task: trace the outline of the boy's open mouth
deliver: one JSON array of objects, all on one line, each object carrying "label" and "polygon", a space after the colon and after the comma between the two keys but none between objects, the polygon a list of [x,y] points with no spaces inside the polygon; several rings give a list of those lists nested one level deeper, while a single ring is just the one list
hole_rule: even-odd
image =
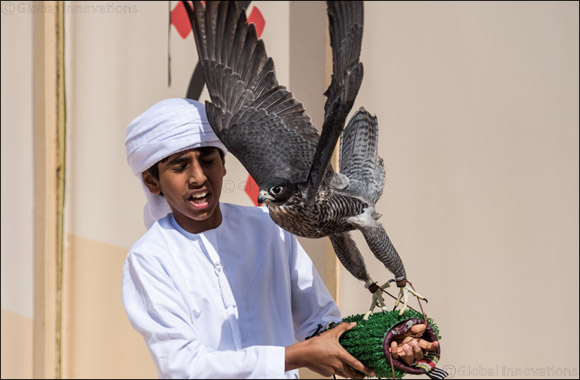
[{"label": "boy's open mouth", "polygon": [[197,208],[203,208],[208,206],[209,202],[209,193],[206,191],[202,191],[191,195],[188,199],[188,200],[193,207]]}]

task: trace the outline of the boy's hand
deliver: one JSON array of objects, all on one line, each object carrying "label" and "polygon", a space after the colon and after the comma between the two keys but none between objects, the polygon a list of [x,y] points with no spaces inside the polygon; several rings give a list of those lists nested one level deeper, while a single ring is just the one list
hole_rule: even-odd
[{"label": "boy's hand", "polygon": [[306,367],[326,377],[337,375],[347,378],[360,379],[364,379],[364,374],[375,377],[375,373],[364,365],[341,346],[339,342],[339,337],[345,332],[353,328],[357,323],[345,323],[343,322],[335,327],[305,341],[286,347],[286,370],[289,370],[301,367]]},{"label": "boy's hand", "polygon": [[416,361],[423,358],[423,351],[435,351],[437,348],[439,343],[436,341],[432,343],[420,338],[423,334],[426,328],[426,324],[418,324],[413,326],[410,330],[395,341],[391,342],[390,351],[394,360],[399,358],[409,365]]}]

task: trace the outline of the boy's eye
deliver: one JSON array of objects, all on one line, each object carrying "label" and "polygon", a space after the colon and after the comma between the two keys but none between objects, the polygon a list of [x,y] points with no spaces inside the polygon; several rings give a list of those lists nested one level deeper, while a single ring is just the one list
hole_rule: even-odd
[{"label": "boy's eye", "polygon": [[180,165],[173,168],[173,171],[177,173],[179,173],[183,171],[187,166],[186,164],[182,164],[184,165]]}]

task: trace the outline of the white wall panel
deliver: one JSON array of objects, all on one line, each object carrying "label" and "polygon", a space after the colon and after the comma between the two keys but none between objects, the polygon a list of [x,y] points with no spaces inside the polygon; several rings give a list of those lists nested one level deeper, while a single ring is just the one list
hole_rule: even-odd
[{"label": "white wall panel", "polygon": [[33,318],[33,291],[34,287],[33,268],[33,203],[34,185],[33,181],[32,88],[32,14],[22,7],[25,2],[3,2],[1,18],[1,83],[1,267],[1,308],[31,319]]}]

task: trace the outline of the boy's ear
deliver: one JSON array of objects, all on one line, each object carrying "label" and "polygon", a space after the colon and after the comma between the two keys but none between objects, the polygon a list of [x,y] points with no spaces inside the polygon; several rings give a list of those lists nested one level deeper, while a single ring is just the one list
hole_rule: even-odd
[{"label": "boy's ear", "polygon": [[146,171],[142,173],[142,177],[145,184],[149,190],[152,194],[160,194],[161,192],[159,182],[152,174],[147,171]]}]

